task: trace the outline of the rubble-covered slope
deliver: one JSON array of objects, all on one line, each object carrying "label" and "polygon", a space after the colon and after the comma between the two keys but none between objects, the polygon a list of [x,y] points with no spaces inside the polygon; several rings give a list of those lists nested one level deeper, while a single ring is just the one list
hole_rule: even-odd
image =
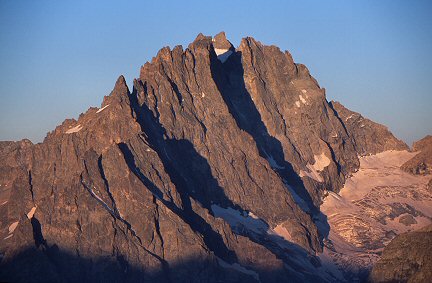
[{"label": "rubble-covered slope", "polygon": [[424,138],[414,143],[412,150],[417,153],[415,156],[406,162],[401,166],[402,169],[412,174],[425,175],[432,174],[432,136],[429,135]]},{"label": "rubble-covered slope", "polygon": [[346,108],[338,102],[331,101],[331,105],[338,114],[351,138],[352,142],[360,156],[375,154],[385,151],[392,150],[409,150],[408,146],[402,141],[394,137],[387,127],[374,122],[364,117],[360,114],[352,111]]},{"label": "rubble-covered slope", "polygon": [[47,135],[43,143],[33,145],[28,141],[0,143],[0,281],[71,281],[180,282],[276,282],[335,281],[334,275],[323,271],[317,254],[322,252],[324,238],[328,236],[328,224],[319,209],[323,195],[328,191],[338,192],[348,176],[358,169],[360,155],[405,147],[388,132],[383,135],[380,125],[371,122],[368,133],[379,136],[382,143],[360,147],[356,132],[345,124],[346,119],[325,99],[325,93],[304,65],[294,63],[289,53],[280,51],[277,47],[264,45],[252,38],[245,38],[236,50],[222,32],[213,38],[200,34],[185,50],[180,46],[161,49],[155,58],[143,65],[130,93],[123,76],[118,79],[111,94],[105,98],[100,108],[91,108],[77,119],[67,120]]},{"label": "rubble-covered slope", "polygon": [[421,229],[399,235],[385,248],[381,258],[374,267],[369,278],[371,282],[396,282],[425,283],[430,282],[432,275],[432,224]]}]

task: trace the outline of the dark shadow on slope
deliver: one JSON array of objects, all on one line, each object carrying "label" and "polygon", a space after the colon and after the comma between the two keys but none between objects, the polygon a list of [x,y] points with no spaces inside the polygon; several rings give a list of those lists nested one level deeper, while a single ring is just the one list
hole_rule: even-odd
[{"label": "dark shadow on slope", "polygon": [[163,192],[151,181],[142,173],[135,160],[134,154],[132,152],[129,148],[129,146],[125,143],[119,143],[118,146],[124,157],[127,164],[129,168],[138,178],[144,185],[147,189],[149,189],[152,194],[166,205],[175,205],[170,203],[172,203],[173,202],[166,202],[163,198]]},{"label": "dark shadow on slope", "polygon": [[346,135],[349,137],[350,137],[350,133],[348,131],[348,129],[347,129],[345,124],[342,119],[339,115],[339,114],[334,107],[333,103],[331,100],[328,104],[334,115],[338,120],[339,122],[342,126],[344,130]]},{"label": "dark shadow on slope", "polygon": [[198,282],[214,283],[218,282],[239,283],[260,282],[264,283],[289,282],[316,282],[319,278],[306,274],[302,277],[283,267],[272,267],[251,269],[250,267],[240,270],[220,261],[206,257],[197,257],[186,259],[180,262],[170,262],[170,269],[171,278],[168,279],[161,268],[132,264],[128,261],[126,256],[121,254],[115,254],[108,256],[102,256],[82,257],[75,252],[63,250],[54,245],[47,252],[30,247],[23,250],[12,258],[6,259],[0,262],[0,282],[114,282],[141,282],[145,283]]},{"label": "dark shadow on slope", "polygon": [[[178,215],[195,231],[201,234],[207,246],[219,257],[230,263],[236,262],[235,253],[227,248],[220,234],[213,230],[212,226],[192,210],[190,197],[212,212],[212,204],[225,208],[230,207],[243,213],[242,208],[235,204],[224,194],[224,190],[219,185],[217,181],[212,175],[210,167],[206,159],[201,156],[194,148],[192,143],[187,140],[179,140],[168,137],[164,128],[147,105],[139,105],[137,99],[137,87],[130,96],[130,100],[138,121],[145,135],[145,142],[156,152],[163,165],[166,172],[175,186],[182,200],[182,208],[177,207],[172,201],[162,199],[164,192],[148,179],[140,167],[138,159],[146,158],[134,150],[132,144],[122,143],[118,145],[123,154],[128,166],[141,181],[165,206]],[[294,270],[299,269],[312,268],[320,263],[314,256],[310,256],[307,251],[298,245],[290,242],[277,235],[271,235],[266,232],[269,227],[267,223],[262,233],[256,233],[247,229],[238,229],[232,227],[234,232],[245,237],[258,244],[263,246],[277,257],[291,266]],[[144,92],[148,90],[145,85],[140,85]],[[135,83],[142,84],[139,81]],[[310,211],[307,206],[306,210]]]},{"label": "dark shadow on slope", "polygon": [[[156,197],[169,209],[176,214],[195,231],[203,235],[203,239],[207,247],[214,252],[216,256],[229,262],[234,263],[238,260],[233,258],[232,254],[236,255],[226,247],[220,235],[212,229],[211,225],[194,212],[189,204],[184,208],[179,208],[171,201],[164,199],[162,191],[142,172],[135,159],[135,155],[126,143],[121,143],[119,146],[130,169],[152,193]],[[294,270],[306,270],[320,265],[318,259],[309,255],[303,248],[296,244],[287,241],[280,236],[263,233],[256,233],[240,227],[234,231],[238,234],[244,236],[256,243],[263,246],[271,252],[278,258],[282,260],[286,263]],[[177,186],[182,180],[173,183]],[[267,224],[266,225],[265,231],[269,228]]]},{"label": "dark shadow on slope", "polygon": [[46,241],[43,236],[40,222],[38,220],[36,217],[32,217],[31,219],[31,223],[33,232],[33,236],[35,243],[35,245],[38,249],[41,245],[46,248]]},{"label": "dark shadow on slope", "polygon": [[307,210],[308,213],[315,214],[320,210],[315,206],[311,197],[305,187],[301,179],[294,170],[292,165],[285,159],[283,149],[280,141],[270,135],[266,127],[261,118],[261,116],[245,86],[244,77],[244,72],[241,59],[241,52],[238,51],[231,55],[227,61],[222,64],[217,58],[212,56],[211,61],[211,69],[213,78],[230,112],[234,118],[239,128],[250,134],[253,138],[257,146],[260,156],[268,160],[274,159],[270,164],[275,172],[279,174],[302,200],[308,207],[303,206],[301,199],[300,202],[294,194],[293,197],[302,209]]},{"label": "dark shadow on slope", "polygon": [[225,244],[221,235],[213,229],[209,223],[194,211],[192,207],[191,198],[198,202],[204,207],[211,211],[211,204],[214,203],[224,207],[229,207],[238,208],[224,193],[223,189],[219,186],[217,180],[212,176],[209,164],[194,148],[191,142],[187,140],[182,140],[170,139],[166,137],[164,128],[159,123],[150,110],[146,105],[139,106],[135,93],[130,95],[132,107],[137,115],[137,119],[142,128],[147,140],[158,155],[163,164],[165,171],[169,176],[176,188],[180,196],[182,203],[182,208],[177,207],[173,202],[167,201],[163,199],[163,192],[153,183],[144,174],[137,165],[136,158],[130,147],[125,142],[118,145],[124,156],[126,162],[129,168],[154,195],[168,208],[176,214],[196,232],[202,235],[206,246],[219,257],[227,262],[232,263],[237,262],[237,257],[234,251],[230,250]]}]

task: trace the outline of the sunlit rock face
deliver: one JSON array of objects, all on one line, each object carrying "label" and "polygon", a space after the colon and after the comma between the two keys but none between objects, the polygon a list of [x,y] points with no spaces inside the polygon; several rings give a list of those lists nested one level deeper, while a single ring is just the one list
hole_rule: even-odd
[{"label": "sunlit rock face", "polygon": [[[404,163],[401,167],[404,171],[408,172],[415,175],[432,175],[432,136],[429,135],[424,138],[418,141],[413,144],[413,152],[417,153],[413,158]],[[431,179],[432,181],[432,176]]]},{"label": "sunlit rock face", "polygon": [[[100,108],[91,108],[76,119],[68,119],[47,135],[44,142],[33,145],[30,141],[0,142],[0,281],[40,281],[211,282],[322,282],[349,281],[353,272],[340,271],[332,260],[352,257],[352,253],[336,245],[341,243],[361,254],[359,267],[370,266],[373,258],[363,264],[364,251],[371,250],[374,256],[396,234],[425,224],[430,214],[417,206],[419,199],[429,196],[422,188],[423,178],[413,176],[398,185],[387,180],[400,174],[399,163],[413,154],[405,152],[393,157],[391,150],[404,150],[408,147],[392,135],[385,127],[359,116],[337,103],[329,103],[323,90],[304,65],[295,62],[289,53],[247,37],[235,48],[222,32],[214,37],[199,35],[188,47],[162,48],[152,60],[144,64],[131,90],[120,75],[110,95],[105,97]],[[374,187],[350,189],[359,177],[375,179]],[[332,209],[347,206],[346,217],[333,215]],[[389,156],[399,165],[378,165],[385,159]],[[324,207],[320,207],[326,194]]]},{"label": "sunlit rock face", "polygon": [[398,235],[384,250],[381,259],[375,265],[369,277],[370,282],[414,282],[425,283],[429,282],[432,277],[432,224],[420,229]]}]

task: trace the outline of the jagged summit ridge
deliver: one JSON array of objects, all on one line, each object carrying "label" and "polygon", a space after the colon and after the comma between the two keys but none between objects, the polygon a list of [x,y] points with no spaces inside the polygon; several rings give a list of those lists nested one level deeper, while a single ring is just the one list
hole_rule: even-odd
[{"label": "jagged summit ridge", "polygon": [[[242,40],[236,50],[221,32],[213,38],[200,34],[185,50],[180,46],[162,48],[151,61],[143,64],[130,92],[123,75],[119,77],[110,95],[105,98],[100,108],[91,108],[76,120],[67,120],[48,135],[42,144],[0,144],[0,154],[7,162],[0,164],[0,179],[3,189],[0,193],[0,251],[3,256],[0,280],[27,281],[30,275],[11,272],[17,268],[32,269],[32,275],[47,281],[94,281],[112,278],[136,282],[184,282],[190,278],[210,282],[274,282],[335,281],[333,273],[322,272],[317,254],[322,253],[323,241],[329,234],[328,222],[320,210],[323,195],[328,191],[338,192],[349,175],[360,167],[358,155],[387,150],[397,143],[391,132],[379,131],[379,125],[371,124],[369,130],[384,141],[372,148],[360,145],[356,140],[360,129],[354,125],[348,127],[336,108],[326,100],[325,93],[304,65],[295,63],[291,55],[274,46],[266,46],[249,37]],[[30,256],[38,258],[41,266],[31,267],[25,259]],[[35,207],[31,217],[24,217]]]}]

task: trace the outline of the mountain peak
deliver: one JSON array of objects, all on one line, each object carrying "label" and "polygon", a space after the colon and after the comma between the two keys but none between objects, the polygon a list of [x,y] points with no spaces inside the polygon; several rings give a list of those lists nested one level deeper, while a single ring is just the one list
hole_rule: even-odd
[{"label": "mountain peak", "polygon": [[[91,108],[76,120],[68,119],[40,144],[0,143],[0,281],[28,281],[36,277],[32,272],[19,273],[15,270],[35,270],[41,281],[115,281],[181,282],[193,280],[211,282],[335,282],[340,273],[332,275],[333,266],[327,267],[328,258],[318,264],[332,224],[320,208],[324,195],[336,196],[347,180],[357,172],[362,174],[360,157],[392,150],[406,151],[406,145],[396,139],[387,129],[336,103],[329,103],[320,87],[304,65],[294,63],[291,55],[274,46],[267,46],[251,37],[245,37],[236,51],[223,31],[212,37],[199,34],[186,51],[180,46],[162,48],[152,60],[141,67],[139,79],[134,80],[134,92],[130,93],[124,76],[119,76],[110,95],[105,97],[100,109]],[[382,208],[383,222],[412,211],[407,205]],[[33,265],[33,252],[58,264]],[[367,223],[378,210],[357,227],[379,227]],[[391,192],[395,186],[382,186],[378,180],[376,190],[387,189]],[[380,232],[378,249],[389,238]],[[24,247],[31,247],[30,253],[23,252],[24,262],[19,253]],[[358,242],[366,243],[363,233],[359,233]],[[423,189],[424,199],[430,199],[430,193]],[[420,189],[425,187],[423,178],[417,183]],[[49,278],[49,274],[59,274],[60,278]],[[376,176],[388,176],[379,170]],[[424,215],[421,210],[412,217]],[[403,156],[414,154],[402,151]],[[100,274],[108,266],[113,267]]]},{"label": "mountain peak", "polygon": [[129,93],[129,89],[127,85],[125,77],[121,74],[117,79],[113,89],[110,95],[104,97],[103,101],[101,106],[103,107],[112,102],[109,101],[113,101],[113,99],[120,101],[123,101],[125,97],[128,97]]},{"label": "mountain peak", "polygon": [[117,79],[115,84],[116,88],[117,86],[120,87],[126,86],[127,87],[126,81],[124,76],[122,75],[120,75]]},{"label": "mountain peak", "polygon": [[191,49],[194,49],[198,47],[203,47],[208,49],[210,44],[211,44],[211,36],[207,36],[201,33],[199,33],[193,42],[187,46]]},{"label": "mountain peak", "polygon": [[230,41],[227,40],[226,35],[224,31],[223,31],[214,36],[214,37],[212,40],[214,48],[217,49],[234,49],[234,48]]}]

